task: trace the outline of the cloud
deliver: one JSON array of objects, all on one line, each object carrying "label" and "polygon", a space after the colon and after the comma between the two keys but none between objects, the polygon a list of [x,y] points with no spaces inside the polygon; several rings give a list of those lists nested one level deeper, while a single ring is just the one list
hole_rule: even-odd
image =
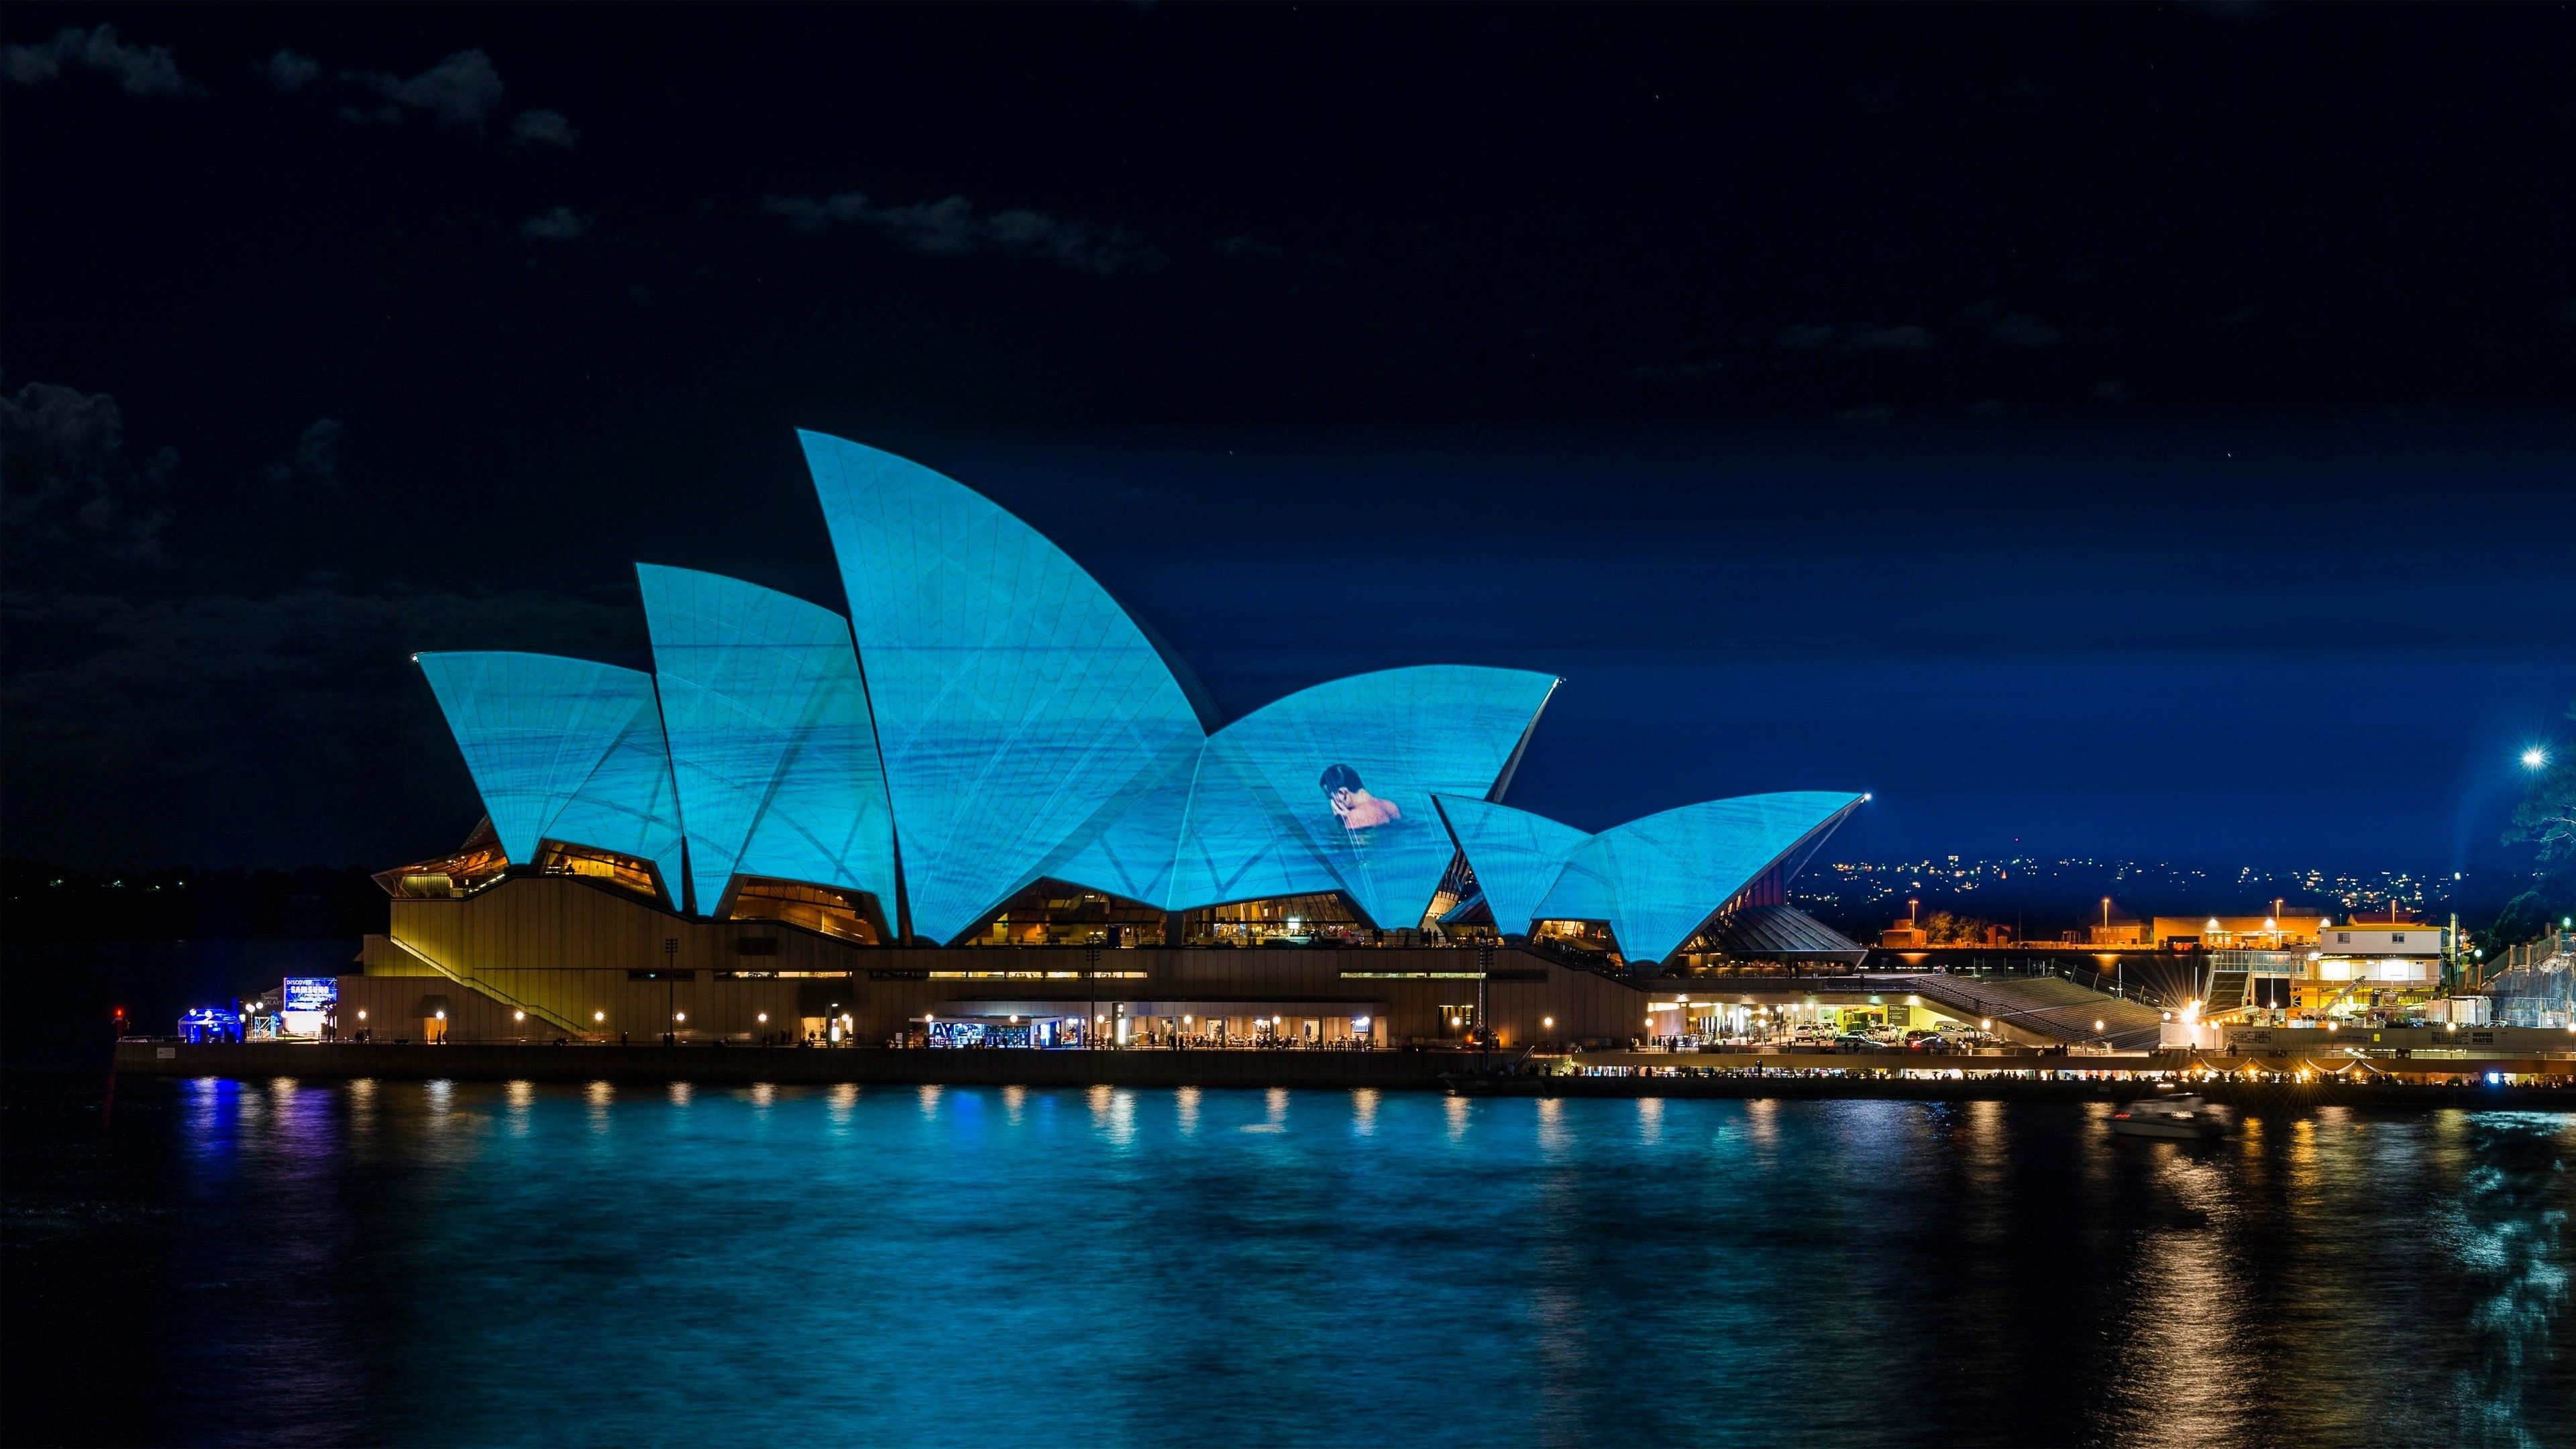
[{"label": "cloud", "polygon": [[343,113],[357,120],[399,120],[406,110],[426,111],[443,123],[479,131],[502,102],[503,83],[488,55],[477,49],[454,53],[418,75],[403,80],[389,73],[344,71],[341,78],[392,103],[372,113],[352,111]]},{"label": "cloud", "polygon": [[513,121],[512,130],[513,139],[525,145],[549,145],[570,148],[577,143],[579,132],[562,113],[549,109],[536,109],[520,113]]},{"label": "cloud", "polygon": [[1921,326],[1908,324],[1885,327],[1863,327],[1852,329],[1847,335],[1846,346],[1855,351],[1922,351],[1933,347],[1934,335]]},{"label": "cloud", "polygon": [[1819,324],[1795,324],[1783,328],[1776,337],[1780,347],[1813,353],[1914,352],[1929,350],[1937,340],[1929,330],[1914,324],[1883,326],[1869,324],[1841,327]]},{"label": "cloud", "polygon": [[1989,337],[2005,346],[2020,348],[2045,348],[2062,340],[2063,333],[2035,317],[2024,314],[2014,314],[1997,320],[1988,330]]},{"label": "cloud", "polygon": [[2030,314],[2004,314],[2000,303],[1988,300],[1978,302],[1962,309],[1958,317],[1962,324],[1977,329],[1991,342],[2008,348],[2035,349],[2050,347],[2063,340],[2065,334],[2059,329]]},{"label": "cloud", "polygon": [[336,492],[341,491],[337,451],[343,428],[337,420],[325,418],[316,421],[299,438],[291,461],[267,466],[262,471],[263,478],[273,486],[283,487],[302,481]]},{"label": "cloud", "polygon": [[[445,125],[481,133],[501,109],[506,87],[487,53],[476,49],[453,53],[420,74],[405,79],[387,72],[341,71],[342,82],[378,98],[383,105],[343,107],[340,115],[351,122],[397,124],[413,112],[426,112]],[[510,122],[511,141],[522,146],[574,147],[581,134],[567,116],[556,110],[540,108],[519,112]],[[318,60],[282,49],[258,70],[281,92],[298,92],[313,84],[323,68]]]},{"label": "cloud", "polygon": [[20,84],[41,84],[58,78],[66,68],[76,66],[116,77],[125,92],[140,96],[187,97],[203,95],[203,89],[182,78],[170,48],[130,46],[120,42],[113,26],[102,24],[92,30],[62,29],[50,42],[0,47],[0,76]]},{"label": "cloud", "polygon": [[[173,849],[244,850],[293,860],[323,841],[379,862],[410,846],[384,835],[384,820],[412,820],[438,834],[470,822],[474,804],[409,651],[438,648],[516,648],[640,662],[630,583],[569,596],[559,584],[508,592],[417,590],[398,581],[314,575],[284,591],[223,586],[237,549],[188,550],[189,531],[163,508],[178,460],[168,449],[135,463],[116,399],[39,382],[0,397],[0,640],[0,798],[8,799],[10,843],[128,858]],[[260,471],[266,482],[296,484],[294,496],[190,479],[209,505],[254,527],[314,508],[317,488],[337,486],[341,424],[320,418],[303,430],[290,461]]]},{"label": "cloud", "polygon": [[921,254],[951,256],[994,253],[1032,257],[1097,275],[1158,268],[1166,258],[1142,238],[1123,229],[1067,220],[1020,207],[979,216],[970,200],[957,195],[935,202],[873,208],[863,193],[849,192],[814,198],[771,195],[762,200],[762,210],[786,220],[798,231],[820,232],[842,224],[862,224]]},{"label": "cloud", "polygon": [[862,219],[867,215],[866,196],[853,192],[817,199],[773,195],[763,198],[762,209],[770,214],[785,218],[798,231],[819,232],[837,223]]},{"label": "cloud", "polygon": [[936,203],[916,203],[903,207],[879,209],[866,218],[893,239],[918,251],[935,255],[965,255],[978,250],[982,228],[972,214],[972,205],[961,196],[952,196]]},{"label": "cloud", "polygon": [[126,457],[122,413],[111,394],[85,395],[69,387],[29,382],[13,397],[0,394],[0,527],[9,573],[18,578],[80,572],[99,562],[158,566],[166,561],[162,534],[170,518],[166,492],[178,455],[166,446],[138,465]]},{"label": "cloud", "polygon": [[[318,579],[275,595],[201,590],[124,595],[81,588],[0,590],[0,630],[12,643],[0,662],[0,791],[9,799],[12,848],[122,855],[215,849],[278,857],[396,858],[414,829],[435,837],[464,829],[477,809],[410,651],[440,648],[515,648],[611,659],[634,657],[632,600],[565,596],[561,588],[475,593]],[[385,839],[387,819],[407,822]]]},{"label": "cloud", "polygon": [[318,60],[281,48],[255,70],[277,90],[288,93],[299,92],[310,86],[319,78],[322,68]]},{"label": "cloud", "polygon": [[568,206],[557,206],[549,211],[524,221],[519,230],[523,237],[536,240],[565,241],[577,238],[590,230],[595,219]]}]

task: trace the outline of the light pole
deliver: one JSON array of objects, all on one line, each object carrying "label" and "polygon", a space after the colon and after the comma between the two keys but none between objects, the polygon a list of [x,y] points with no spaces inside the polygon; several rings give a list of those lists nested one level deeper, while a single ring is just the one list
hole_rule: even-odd
[{"label": "light pole", "polygon": [[1491,973],[1494,953],[1491,942],[1487,940],[1478,943],[1478,968],[1476,1014],[1476,1034],[1478,1049],[1478,1070],[1483,1070],[1486,1058],[1485,1051],[1490,1042],[1491,1031],[1487,1015],[1487,981]]},{"label": "light pole", "polygon": [[663,974],[666,986],[665,1045],[676,1045],[676,1033],[673,1024],[676,1018],[674,965],[679,944],[676,938],[666,937],[664,943],[666,962]]},{"label": "light pole", "polygon": [[1086,1050],[1097,1049],[1097,1029],[1100,1024],[1097,988],[1099,951],[1097,947],[1088,947],[1085,952],[1086,966],[1085,975],[1091,984],[1089,988],[1091,1012],[1085,1023]]}]

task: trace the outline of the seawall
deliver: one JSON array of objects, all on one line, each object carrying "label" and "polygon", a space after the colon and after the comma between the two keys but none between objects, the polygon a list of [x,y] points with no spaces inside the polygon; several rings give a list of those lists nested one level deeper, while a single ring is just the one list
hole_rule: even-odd
[{"label": "seawall", "polygon": [[[1475,1052],[898,1050],[883,1048],[805,1048],[251,1042],[201,1045],[130,1039],[117,1045],[115,1069],[129,1074],[250,1079],[642,1080],[717,1083],[1082,1086],[1440,1090],[1495,1096],[1940,1100],[2124,1100],[2146,1089],[2139,1083],[2020,1075],[1909,1077],[1871,1072],[1868,1059],[1815,1054],[1792,1060],[1661,1056],[1650,1065],[1726,1072],[1730,1075],[1534,1075],[1482,1070]],[[2194,1086],[2208,1098],[2241,1106],[2500,1107],[2576,1111],[2576,1086],[2320,1080],[2303,1083],[2206,1082]],[[1963,1058],[1957,1066],[1987,1073],[2140,1070],[2183,1066],[2178,1059]],[[2565,1070],[2566,1063],[2495,1063],[2499,1071]],[[1508,1055],[1497,1052],[1486,1063],[1500,1068]]]}]

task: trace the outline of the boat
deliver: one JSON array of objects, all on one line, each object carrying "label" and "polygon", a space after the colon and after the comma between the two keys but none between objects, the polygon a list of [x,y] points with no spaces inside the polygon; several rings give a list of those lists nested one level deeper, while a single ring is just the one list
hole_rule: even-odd
[{"label": "boat", "polygon": [[2172,1139],[2199,1140],[2223,1136],[2232,1128],[2225,1108],[2212,1106],[2196,1093],[2131,1101],[2114,1112],[2108,1124],[2113,1134]]}]

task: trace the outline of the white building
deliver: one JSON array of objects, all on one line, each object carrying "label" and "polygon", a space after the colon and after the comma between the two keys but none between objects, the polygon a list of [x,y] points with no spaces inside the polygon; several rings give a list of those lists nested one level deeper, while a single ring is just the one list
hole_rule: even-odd
[{"label": "white building", "polygon": [[2418,923],[2394,922],[2377,924],[2359,923],[2320,930],[2312,979],[2326,983],[2368,982],[2375,988],[2402,990],[2435,986],[2440,982],[2447,945],[2447,928]]}]

